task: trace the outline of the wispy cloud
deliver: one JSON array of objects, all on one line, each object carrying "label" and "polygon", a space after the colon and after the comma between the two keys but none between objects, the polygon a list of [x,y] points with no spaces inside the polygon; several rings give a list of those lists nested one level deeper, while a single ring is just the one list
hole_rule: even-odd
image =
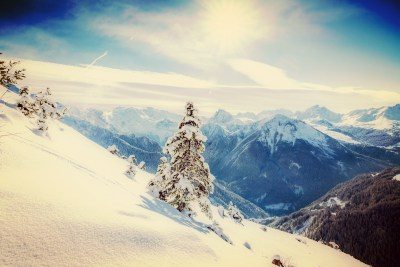
[{"label": "wispy cloud", "polygon": [[[75,66],[28,60],[21,60],[22,66],[27,69],[27,78],[21,85],[31,86],[33,90],[38,90],[48,86],[52,88],[58,101],[71,105],[96,106],[112,107],[122,105],[144,107],[150,106],[173,111],[180,111],[186,100],[195,101],[204,114],[210,114],[220,107],[233,112],[253,111],[258,112],[262,110],[285,107],[294,110],[304,109],[316,103],[327,106],[336,111],[347,111],[351,109],[393,104],[400,101],[398,93],[385,91],[373,91],[361,90],[353,87],[333,88],[323,85],[303,83],[291,78],[281,69],[258,62],[254,62],[246,60],[235,60],[236,69],[245,75],[249,74],[251,78],[255,80],[258,85],[246,85],[242,86],[224,85],[193,77],[175,73],[168,73],[141,71],[124,70],[98,66]],[[358,101],[353,101],[355,96]]]},{"label": "wispy cloud", "polygon": [[292,78],[283,70],[277,67],[268,64],[246,59],[233,59],[228,61],[232,68],[254,81],[260,86],[270,89],[277,90],[308,90],[323,91],[341,94],[364,95],[372,98],[376,98],[389,103],[392,102],[400,102],[400,93],[394,91],[380,90],[371,90],[365,89],[355,86],[349,86],[333,87],[326,85],[303,82]]}]

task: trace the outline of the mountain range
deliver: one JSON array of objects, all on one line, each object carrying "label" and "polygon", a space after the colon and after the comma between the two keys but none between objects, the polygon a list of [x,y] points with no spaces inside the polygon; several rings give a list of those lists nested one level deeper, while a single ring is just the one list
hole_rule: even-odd
[{"label": "mountain range", "polygon": [[[244,213],[249,217],[264,217],[268,215],[282,215],[298,210],[321,196],[337,184],[347,180],[357,174],[380,170],[400,163],[400,156],[397,146],[399,138],[399,105],[391,107],[359,110],[343,114],[336,113],[324,107],[314,106],[304,111],[295,113],[288,110],[278,110],[264,111],[257,114],[248,112],[234,115],[224,110],[218,110],[211,118],[205,118],[202,130],[207,137],[205,157],[209,164],[219,186],[215,195],[224,196],[224,200],[218,199],[220,203],[228,201],[229,197],[241,208],[246,209],[251,202],[263,212]],[[72,109],[69,116],[64,121],[88,137],[104,146],[117,141],[121,150],[137,154],[139,160],[145,160],[152,171],[158,163],[159,154],[165,141],[176,129],[181,116],[165,111],[148,108],[142,109],[120,107],[108,112],[90,109],[86,110]],[[147,153],[141,154],[131,147],[138,147]],[[149,145],[139,145],[139,138],[146,138],[144,143]],[[99,132],[107,132],[106,136],[98,136]]]}]

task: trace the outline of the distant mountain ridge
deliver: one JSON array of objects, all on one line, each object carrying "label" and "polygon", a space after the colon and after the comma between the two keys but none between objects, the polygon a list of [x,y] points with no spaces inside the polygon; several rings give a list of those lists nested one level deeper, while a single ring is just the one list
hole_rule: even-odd
[{"label": "distant mountain ridge", "polygon": [[[338,114],[320,106],[315,106],[302,112],[293,113],[287,110],[266,111],[256,114],[248,112],[235,115],[220,109],[211,117],[204,120],[202,130],[207,137],[205,157],[218,181],[224,188],[263,209],[266,214],[286,214],[303,207],[318,198],[334,186],[360,173],[379,170],[400,163],[400,153],[392,146],[397,143],[398,135],[390,130],[381,130],[344,125],[350,116],[355,119],[366,120],[364,114],[374,113],[370,122],[382,117],[396,118],[397,107],[381,108],[379,112],[372,112],[371,109],[345,114]],[[73,112],[69,117],[74,118],[81,116],[83,121],[88,120],[119,136],[131,131],[137,137],[146,137],[155,141],[161,149],[165,140],[175,132],[181,116],[155,109],[117,108],[110,112],[102,112],[91,110]],[[153,171],[158,161],[154,158],[150,164]],[[396,120],[391,120],[392,124],[396,126]]]},{"label": "distant mountain ridge", "polygon": [[[205,155],[213,173],[227,188],[260,207],[270,214],[287,214],[304,206],[322,195],[335,185],[348,179],[357,174],[369,171],[378,170],[393,164],[392,160],[383,160],[355,152],[342,143],[299,120],[291,119],[282,115],[278,115],[264,123],[243,126],[234,132],[227,131],[219,124],[208,123],[203,128],[204,133],[208,137],[207,148]],[[400,156],[395,154],[395,161],[400,162]]]}]

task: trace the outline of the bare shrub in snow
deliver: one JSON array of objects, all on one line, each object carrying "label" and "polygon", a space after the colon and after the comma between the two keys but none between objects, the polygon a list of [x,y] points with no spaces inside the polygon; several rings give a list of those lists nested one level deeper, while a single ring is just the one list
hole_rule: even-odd
[{"label": "bare shrub in snow", "polygon": [[210,209],[210,202],[208,197],[213,190],[213,186],[212,182],[214,178],[210,172],[208,164],[206,164],[202,155],[205,149],[205,145],[206,137],[200,132],[201,121],[193,104],[190,101],[186,106],[186,113],[179,126],[179,130],[172,137],[168,139],[163,152],[171,156],[171,175],[162,193],[165,200],[180,211],[184,211],[189,214],[193,213],[198,206],[210,219],[212,217]]}]

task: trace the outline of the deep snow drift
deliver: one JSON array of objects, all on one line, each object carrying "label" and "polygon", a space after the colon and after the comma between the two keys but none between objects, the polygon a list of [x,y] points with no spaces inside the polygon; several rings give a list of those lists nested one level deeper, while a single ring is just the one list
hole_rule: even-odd
[{"label": "deep snow drift", "polygon": [[207,266],[211,265],[248,266],[272,266],[273,257],[278,254],[286,266],[366,266],[350,256],[315,241],[269,228],[264,232],[258,224],[248,221],[238,224],[228,218],[222,218],[214,207],[213,214],[225,233],[232,241],[233,245],[226,242],[201,223],[184,216],[167,204],[151,197],[146,191],[146,184],[152,175],[140,170],[133,180],[124,175],[128,162],[117,157],[64,124],[57,121],[50,122],[48,135],[42,136],[35,131],[35,120],[26,118],[10,104],[15,96],[8,94],[5,99],[10,103],[0,103],[0,216],[0,265],[28,266],[35,265],[61,266],[94,265],[128,265]]}]

